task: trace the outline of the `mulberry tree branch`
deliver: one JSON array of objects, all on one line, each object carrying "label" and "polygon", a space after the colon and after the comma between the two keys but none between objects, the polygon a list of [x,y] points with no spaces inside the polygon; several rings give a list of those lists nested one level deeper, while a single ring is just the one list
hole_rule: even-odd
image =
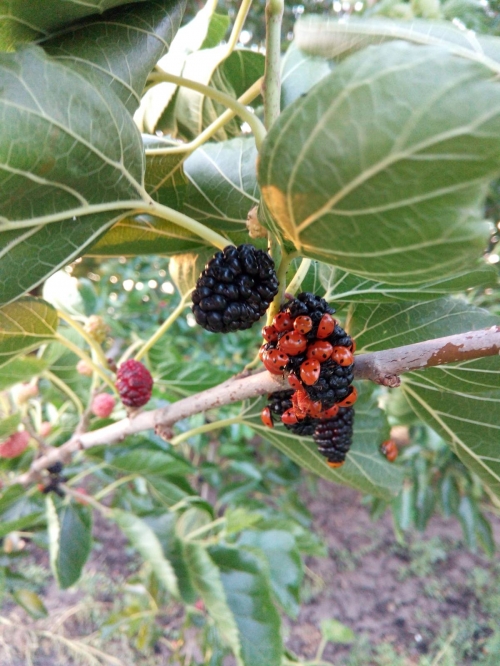
[{"label": "mulberry tree branch", "polygon": [[[75,434],[68,442],[57,448],[52,448],[34,462],[29,471],[16,479],[18,483],[26,484],[39,478],[42,471],[57,462],[68,463],[73,453],[99,445],[112,444],[122,441],[128,436],[149,429],[166,430],[178,421],[204,411],[276,391],[288,386],[285,378],[263,371],[247,376],[236,376],[219,385],[156,410],[142,412],[97,430],[81,434]],[[500,326],[494,326],[487,329],[483,329],[376,352],[356,355],[354,375],[356,379],[366,379],[391,388],[400,385],[399,375],[409,371],[496,355],[500,355]]]}]

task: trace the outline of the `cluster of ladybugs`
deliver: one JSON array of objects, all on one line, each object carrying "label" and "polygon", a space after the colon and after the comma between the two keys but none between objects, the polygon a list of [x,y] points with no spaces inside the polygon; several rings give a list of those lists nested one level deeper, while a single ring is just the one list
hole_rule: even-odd
[{"label": "cluster of ladybugs", "polygon": [[262,333],[266,343],[260,348],[260,357],[267,370],[274,374],[287,374],[290,390],[269,395],[269,404],[261,414],[262,422],[269,427],[274,427],[273,415],[279,415],[283,424],[297,434],[312,435],[318,446],[319,452],[327,458],[327,464],[331,467],[340,467],[344,462],[351,443],[354,411],[352,407],[357,398],[356,388],[352,387],[355,343],[333,317],[334,311],[325,300],[313,294],[304,292],[285,303],[270,325],[264,327]]}]

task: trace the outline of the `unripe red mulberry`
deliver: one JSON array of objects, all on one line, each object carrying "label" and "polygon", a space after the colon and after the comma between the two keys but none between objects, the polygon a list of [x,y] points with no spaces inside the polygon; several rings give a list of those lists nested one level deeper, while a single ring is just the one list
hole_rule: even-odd
[{"label": "unripe red mulberry", "polygon": [[140,407],[146,404],[150,400],[153,386],[153,379],[150,373],[141,362],[134,359],[129,359],[120,366],[117,372],[117,377],[116,386],[123,404],[130,407]]},{"label": "unripe red mulberry", "polygon": [[13,434],[6,440],[0,444],[0,458],[14,458],[20,455],[25,451],[29,444],[30,436],[27,431],[21,431]]},{"label": "unripe red mulberry", "polygon": [[115,398],[111,395],[107,393],[103,393],[95,396],[92,402],[91,406],[91,410],[94,415],[100,418],[108,418],[112,412],[114,408],[115,404]]}]

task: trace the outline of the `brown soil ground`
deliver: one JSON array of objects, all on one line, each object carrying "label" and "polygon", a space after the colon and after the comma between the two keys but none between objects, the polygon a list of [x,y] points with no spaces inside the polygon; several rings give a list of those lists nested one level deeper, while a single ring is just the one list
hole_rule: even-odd
[{"label": "brown soil ground", "polygon": [[[331,618],[340,621],[371,645],[389,642],[405,657],[404,665],[412,666],[426,653],[445,622],[451,618],[467,618],[471,611],[487,620],[469,577],[471,571],[478,567],[486,570],[497,565],[481,554],[470,553],[463,545],[461,529],[457,521],[433,518],[425,534],[411,535],[408,548],[396,543],[389,513],[377,522],[372,522],[359,494],[348,489],[321,482],[313,496],[305,495],[306,503],[313,516],[313,528],[323,536],[328,547],[328,557],[323,559],[310,558],[305,588],[306,600],[296,622],[286,621],[287,645],[303,659],[313,659],[321,639],[320,626],[322,620]],[[46,582],[42,597],[50,613],[50,618],[33,622],[19,606],[7,605],[0,620],[0,666],[57,666],[92,662],[70,656],[64,644],[53,640],[54,634],[81,641],[82,645],[98,646],[111,659],[93,662],[119,666],[174,664],[168,657],[169,651],[160,645],[157,653],[143,659],[121,639],[100,643],[88,639],[99,630],[99,617],[105,617],[112,607],[113,593],[136,566],[137,562],[120,533],[98,520],[95,530],[102,546],[94,551],[85,571],[86,581],[97,580],[92,596],[96,607],[90,610],[79,607],[89,600],[79,588],[60,592],[50,577]],[[341,666],[350,653],[350,646],[329,643],[323,655],[324,662]],[[48,567],[46,551],[32,549],[38,564]],[[174,611],[174,616],[164,619],[164,627],[180,624],[181,614]],[[497,543],[500,543],[500,519],[493,516],[492,521]],[[423,549],[420,561],[414,551],[423,542],[430,544],[430,550]],[[93,657],[101,659],[95,651]]]}]

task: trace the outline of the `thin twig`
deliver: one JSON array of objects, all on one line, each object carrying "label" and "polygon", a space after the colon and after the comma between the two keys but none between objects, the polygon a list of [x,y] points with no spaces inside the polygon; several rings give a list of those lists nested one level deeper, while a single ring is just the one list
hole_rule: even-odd
[{"label": "thin twig", "polygon": [[[60,461],[66,461],[74,452],[100,445],[112,444],[123,441],[127,436],[158,427],[170,426],[184,418],[216,408],[276,391],[288,386],[284,377],[262,371],[248,376],[236,376],[219,385],[159,409],[140,413],[99,429],[74,436],[62,446],[52,449],[45,455],[34,461],[29,471],[17,478],[16,482],[26,484],[36,478],[40,471]],[[356,356],[354,372],[356,379],[366,379],[392,388],[400,384],[399,374],[450,363],[470,360],[500,354],[500,325],[487,328],[382,351]]]}]

